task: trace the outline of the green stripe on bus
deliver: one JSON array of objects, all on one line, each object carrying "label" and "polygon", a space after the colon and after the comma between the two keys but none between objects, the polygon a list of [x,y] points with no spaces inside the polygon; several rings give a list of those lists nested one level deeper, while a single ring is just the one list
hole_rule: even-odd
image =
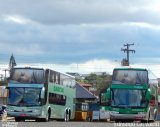
[{"label": "green stripe on bus", "polygon": [[113,84],[112,83],[111,88],[122,89],[147,89],[148,87],[148,85],[134,85],[122,84],[124,85],[120,84]]}]

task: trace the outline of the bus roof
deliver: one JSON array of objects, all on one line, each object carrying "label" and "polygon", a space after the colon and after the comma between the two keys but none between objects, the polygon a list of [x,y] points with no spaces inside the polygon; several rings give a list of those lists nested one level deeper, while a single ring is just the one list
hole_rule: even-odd
[{"label": "bus roof", "polygon": [[33,69],[42,70],[46,70],[44,68],[36,67],[15,67],[12,69]]},{"label": "bus roof", "polygon": [[130,67],[126,68],[124,67],[122,68],[114,68],[114,70],[134,70],[143,71],[147,71],[147,69],[143,68],[128,68]]}]

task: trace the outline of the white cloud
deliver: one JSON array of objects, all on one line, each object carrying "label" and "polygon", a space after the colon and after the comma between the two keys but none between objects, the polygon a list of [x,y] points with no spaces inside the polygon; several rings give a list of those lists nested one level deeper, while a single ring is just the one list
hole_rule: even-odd
[{"label": "white cloud", "polygon": [[[32,43],[34,44],[30,43],[26,44],[22,42],[23,43],[12,43],[14,42],[6,44],[0,43],[1,48],[0,46],[1,51],[2,51],[6,54],[10,54],[14,53],[12,54],[17,54],[21,56],[21,57],[28,56],[42,55],[46,53],[43,51],[43,47],[42,47],[37,43]],[[5,47],[7,48],[4,48]]]},{"label": "white cloud", "polygon": [[[77,63],[68,64],[62,65],[64,64],[37,64],[39,63],[33,64],[20,64],[16,67],[33,67],[48,68],[62,72],[77,72],[81,74],[88,74],[94,72],[106,72],[110,74],[112,74],[113,69],[121,67],[120,62],[116,61],[113,61],[105,59],[96,59],[94,60],[93,60],[82,63],[77,64]],[[157,78],[160,78],[160,65],[158,64],[145,64],[141,63],[143,64],[131,64],[130,67],[140,68],[144,68],[150,70],[154,73]],[[8,69],[8,65],[4,65],[0,64],[0,74],[5,74],[4,71],[6,69]],[[8,73],[7,74],[8,76]]]},{"label": "white cloud", "polygon": [[4,76],[8,77],[9,75],[9,70],[8,72],[9,68],[9,65],[4,64],[0,64],[0,78],[2,78],[2,79],[6,77]]},{"label": "white cloud", "polygon": [[[148,57],[149,61],[154,57],[159,57],[159,49],[158,49],[160,37],[160,24],[159,7],[160,3],[159,0],[136,0],[132,1],[128,0],[77,0],[47,0],[43,1],[33,0],[22,1],[16,0],[12,1],[8,0],[4,1],[0,0],[0,21],[0,50],[6,54],[10,54],[12,53],[22,57],[18,59],[21,64],[24,61],[30,62],[32,58],[39,63],[47,62],[49,63],[53,62],[57,63],[62,61],[63,65],[54,64],[54,66],[62,70],[68,68],[65,70],[86,72],[101,71],[107,71],[111,72],[111,68],[117,65],[115,62],[107,60],[95,60],[98,59],[121,59],[120,49],[123,45],[123,43],[135,43],[136,49],[135,57],[140,59]],[[153,60],[151,64],[157,64]],[[69,66],[65,64],[70,63]],[[28,59],[26,60],[27,55]]]},{"label": "white cloud", "polygon": [[4,21],[9,22],[13,22],[19,24],[28,24],[26,23],[31,24],[32,22],[32,21],[21,16],[15,15],[10,15],[6,16],[2,16],[4,17]]},{"label": "white cloud", "polygon": [[149,70],[158,78],[160,78],[160,65],[158,64],[147,64],[143,63],[141,64],[134,64],[133,67],[140,68],[145,68]]},{"label": "white cloud", "polygon": [[34,55],[41,55],[45,53],[42,49],[43,48],[39,46],[41,45],[35,44],[30,44],[26,47],[27,46],[22,47],[24,46],[19,47],[15,47],[15,48],[12,52],[16,53],[17,54],[21,54],[22,56],[25,55],[31,56]]},{"label": "white cloud", "polygon": [[[128,0],[120,0],[122,1],[116,0],[70,0],[49,0],[41,1],[33,0],[35,1],[30,0],[24,1],[14,0],[14,2],[9,0],[1,1],[0,10],[0,15],[18,15],[24,17],[33,21],[45,24],[78,24],[103,23],[111,23],[116,22],[114,23],[133,22],[144,22],[152,24],[159,24],[160,19],[159,12],[159,8],[160,2],[157,0],[152,1],[148,0],[140,0],[142,1],[136,0],[132,1]],[[11,17],[8,19],[18,23],[23,23],[22,19],[18,17]]]},{"label": "white cloud", "polygon": [[[82,63],[79,63],[65,64],[66,65],[62,64],[44,64],[38,63],[40,64],[36,63],[26,64],[27,63],[17,65],[17,67],[34,67],[49,68],[54,69],[58,71],[65,72],[76,72],[84,74],[86,73],[97,72],[107,72],[111,74],[114,67],[118,67],[120,66],[118,62],[114,61],[107,60],[101,59],[102,60],[95,59],[93,60]],[[5,65],[0,65],[0,69],[3,66]]]},{"label": "white cloud", "polygon": [[124,23],[127,25],[135,27],[134,26],[141,28],[147,28],[153,30],[160,30],[160,25],[151,24],[143,22],[132,22],[128,23]]}]

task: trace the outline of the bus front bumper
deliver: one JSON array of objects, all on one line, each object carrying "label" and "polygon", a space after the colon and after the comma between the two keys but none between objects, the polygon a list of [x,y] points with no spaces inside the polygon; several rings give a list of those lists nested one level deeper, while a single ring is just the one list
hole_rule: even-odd
[{"label": "bus front bumper", "polygon": [[113,120],[117,120],[115,119],[122,120],[126,120],[124,119],[129,120],[146,120],[147,113],[133,114],[124,114],[114,113],[110,113],[110,118]]},{"label": "bus front bumper", "polygon": [[15,117],[28,118],[46,118],[46,115],[38,112],[39,113],[31,112],[8,112],[7,115],[11,117]]},{"label": "bus front bumper", "polygon": [[46,114],[45,113],[41,108],[42,107],[20,107],[8,106],[7,111],[7,115],[11,117],[16,117],[31,118],[46,118]]}]

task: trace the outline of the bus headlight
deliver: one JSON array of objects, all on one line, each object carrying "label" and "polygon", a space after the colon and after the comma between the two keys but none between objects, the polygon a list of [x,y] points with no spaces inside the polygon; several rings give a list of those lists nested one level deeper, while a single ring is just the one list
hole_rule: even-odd
[{"label": "bus headlight", "polygon": [[34,109],[33,112],[35,113],[39,113],[41,111],[38,109]]},{"label": "bus headlight", "polygon": [[14,112],[14,108],[12,107],[7,107],[7,112]]},{"label": "bus headlight", "polygon": [[143,115],[145,115],[145,112],[138,112],[138,114]]},{"label": "bus headlight", "polygon": [[7,112],[13,112],[15,110],[12,108],[7,108]]}]

